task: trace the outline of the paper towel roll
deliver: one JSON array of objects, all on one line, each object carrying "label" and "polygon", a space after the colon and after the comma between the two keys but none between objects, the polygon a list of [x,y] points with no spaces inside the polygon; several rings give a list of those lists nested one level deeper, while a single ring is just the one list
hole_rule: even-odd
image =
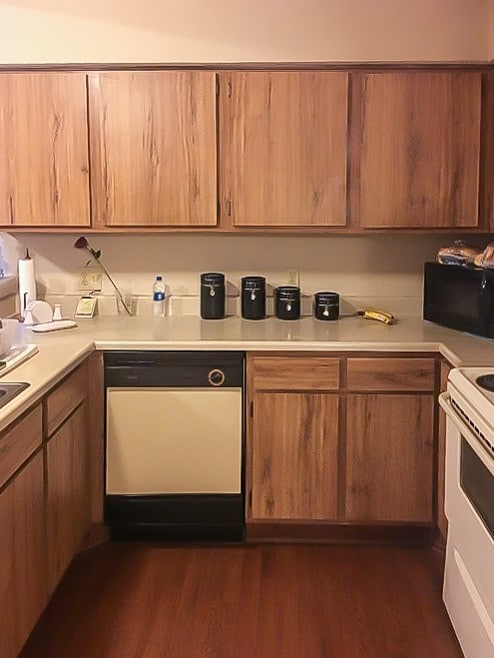
[{"label": "paper towel roll", "polygon": [[36,300],[36,286],[34,268],[34,260],[30,257],[28,249],[26,252],[26,257],[18,261],[19,296],[19,304],[20,314],[24,316],[24,311],[28,302]]}]

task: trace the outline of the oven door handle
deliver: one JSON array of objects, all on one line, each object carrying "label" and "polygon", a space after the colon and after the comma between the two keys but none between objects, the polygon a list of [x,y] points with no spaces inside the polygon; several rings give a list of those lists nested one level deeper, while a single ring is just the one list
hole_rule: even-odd
[{"label": "oven door handle", "polygon": [[454,424],[459,431],[461,435],[468,443],[489,471],[494,475],[494,461],[483,447],[480,439],[472,432],[470,428],[457,413],[451,403],[451,398],[449,393],[445,392],[440,394],[438,400],[440,405],[445,412],[447,416]]}]

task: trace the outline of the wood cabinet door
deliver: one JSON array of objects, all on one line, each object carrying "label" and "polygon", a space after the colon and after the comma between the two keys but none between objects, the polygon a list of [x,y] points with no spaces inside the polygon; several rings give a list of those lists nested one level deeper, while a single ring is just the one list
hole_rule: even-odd
[{"label": "wood cabinet door", "polygon": [[369,522],[380,521],[433,523],[433,447],[434,425],[434,395],[388,394],[349,394],[347,400],[346,471],[346,519],[350,521]]},{"label": "wood cabinet door", "polygon": [[338,411],[339,400],[337,395],[324,393],[263,393],[255,394],[252,424],[252,467],[251,476],[252,502],[250,514],[251,519],[278,519],[321,520],[336,519],[337,509]]},{"label": "wood cabinet door", "polygon": [[43,453],[38,453],[9,484],[0,495],[0,655],[4,658],[15,658],[21,649],[35,625],[47,602],[45,526],[43,476]]},{"label": "wood cabinet door", "polygon": [[90,142],[92,174],[92,202],[93,218],[96,225],[119,226],[214,226],[217,222],[216,166],[216,77],[214,72],[175,71],[108,72],[89,74]]},{"label": "wood cabinet door", "polygon": [[89,204],[89,181],[86,74],[82,73],[0,73],[0,224],[18,226],[86,226],[90,225]]},{"label": "wood cabinet door", "polygon": [[474,227],[478,225],[481,89],[481,74],[473,72],[425,71],[401,71],[363,74],[356,76],[353,97],[355,109],[355,162],[358,172],[356,183],[358,188],[352,213],[353,218],[364,228]]},{"label": "wood cabinet door", "polygon": [[14,543],[14,501],[13,484],[9,484],[0,494],[0,655],[4,658],[16,658],[20,648],[17,640],[16,631],[15,606],[16,589],[14,559],[15,552]]},{"label": "wood cabinet door", "polygon": [[347,121],[348,74],[344,72],[277,72],[233,72],[221,74],[220,138],[221,204],[223,218],[234,226],[346,226]]},{"label": "wood cabinet door", "polygon": [[16,628],[18,648],[23,646],[37,622],[48,600],[48,588],[46,568],[47,551],[46,546],[45,523],[43,455],[40,451],[23,469],[13,482],[14,500],[14,528],[15,532],[14,549],[16,604]]},{"label": "wood cabinet door", "polygon": [[50,439],[47,446],[47,526],[48,548],[48,571],[50,591],[53,591],[74,555],[80,547],[89,528],[90,506],[90,490],[88,446],[84,406],[82,404]]}]

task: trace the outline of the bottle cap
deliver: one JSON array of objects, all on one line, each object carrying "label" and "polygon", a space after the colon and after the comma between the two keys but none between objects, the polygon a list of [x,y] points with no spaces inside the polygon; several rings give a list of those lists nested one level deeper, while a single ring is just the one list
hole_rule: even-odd
[{"label": "bottle cap", "polygon": [[158,281],[162,281],[162,277],[163,276],[159,275],[157,277],[156,275],[156,280]]}]

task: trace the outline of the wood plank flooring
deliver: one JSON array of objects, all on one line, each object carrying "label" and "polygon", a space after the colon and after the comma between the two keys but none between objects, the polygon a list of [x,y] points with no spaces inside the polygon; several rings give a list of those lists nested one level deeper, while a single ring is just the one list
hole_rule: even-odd
[{"label": "wood plank flooring", "polygon": [[308,545],[206,546],[170,546],[143,544],[105,544],[80,555],[70,568],[21,655],[26,658],[461,658],[461,653],[441,601],[441,578],[434,552],[426,549]]}]

